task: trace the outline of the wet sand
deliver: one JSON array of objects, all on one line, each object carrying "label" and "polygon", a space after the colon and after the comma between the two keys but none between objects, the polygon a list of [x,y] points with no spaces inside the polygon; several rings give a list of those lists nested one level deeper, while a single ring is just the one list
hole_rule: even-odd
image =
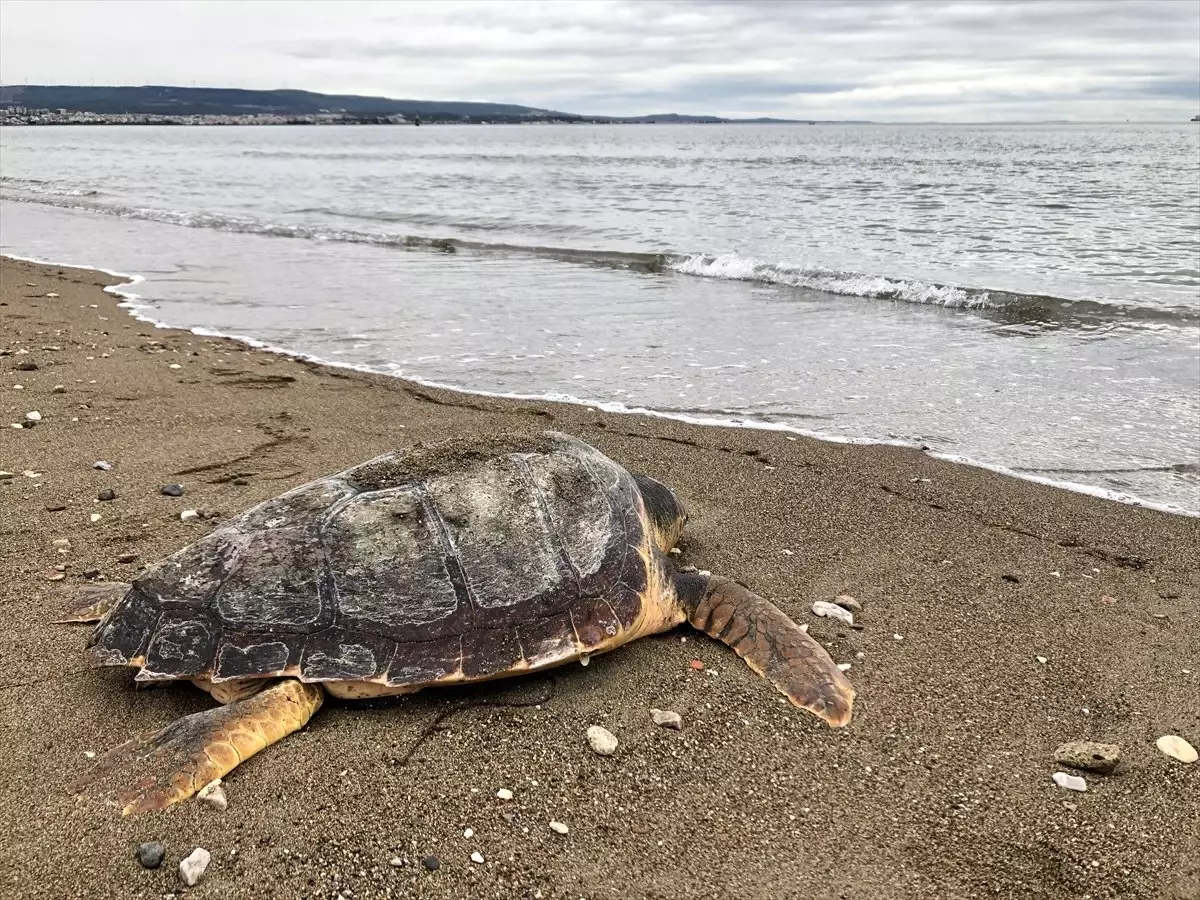
[{"label": "wet sand", "polygon": [[[266,897],[598,898],[1200,898],[1200,765],[1184,766],[1155,750],[1154,739],[1172,732],[1200,744],[1200,521],[1139,509],[931,459],[916,450],[835,445],[768,432],[700,427],[573,406],[474,397],[311,364],[133,320],[99,287],[117,280],[95,272],[0,260],[0,471],[0,560],[0,895],[54,898]],[[68,590],[91,568],[116,581],[211,530],[217,520],[179,521],[184,508],[231,515],[284,490],[398,446],[450,436],[553,428],[571,433],[674,487],[693,511],[683,561],[740,579],[804,623],[849,670],[859,695],[853,724],[836,732],[786,704],[722,645],[687,630],[640,641],[591,662],[516,681],[365,703],[330,701],[308,727],[238,768],[227,778],[228,811],[189,801],[160,814],[122,820],[112,808],[72,800],[65,786],[100,751],[212,703],[190,685],[136,691],[130,670],[88,670],[82,650],[88,627],[54,625]],[[1069,793],[1052,784],[1054,747],[1073,738],[1120,743],[1126,760],[1114,776],[1087,775],[1087,793]],[[847,592],[862,601],[861,631],[810,615],[810,603]],[[214,855],[202,884],[184,890],[176,864],[197,845]],[[143,840],[165,841],[168,857],[159,871],[142,871],[133,854]],[[615,757],[593,755],[583,734],[601,723],[621,740]],[[681,713],[681,733],[655,727],[652,706]],[[44,417],[34,429],[9,429],[33,409]],[[186,485],[182,499],[159,494],[172,481]],[[442,868],[427,873],[419,860],[432,853]],[[570,826],[565,837],[548,828],[551,818]]]}]

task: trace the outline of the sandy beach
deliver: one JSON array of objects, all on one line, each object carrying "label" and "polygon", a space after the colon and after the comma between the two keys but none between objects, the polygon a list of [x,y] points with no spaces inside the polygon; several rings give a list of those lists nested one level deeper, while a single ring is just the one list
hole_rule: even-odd
[{"label": "sandy beach", "polygon": [[[0,260],[0,471],[0,604],[0,895],[54,898],[269,897],[600,898],[1200,898],[1200,772],[1157,751],[1155,738],[1175,733],[1200,746],[1200,522],[1013,479],[894,447],[837,445],[773,432],[704,427],[549,403],[514,402],[449,392],[260,352],[232,341],[155,328],[132,318],[100,287],[119,280],[96,272]],[[114,809],[73,800],[65,785],[88,768],[90,756],[212,703],[189,684],[137,691],[130,671],[88,669],[83,652],[88,627],[55,625],[70,587],[94,579],[123,580],[260,500],[395,447],[457,435],[554,429],[581,437],[623,464],[672,485],[692,510],[683,561],[743,581],[812,629],[859,691],[853,724],[837,731],[786,705],[724,646],[688,629],[643,640],[592,661],[521,680],[366,703],[331,702],[309,726],[230,774],[227,811],[188,801],[162,813],[121,820]],[[1086,794],[1054,785],[1054,748],[1072,739],[1120,744],[1124,761],[1113,776],[1086,775]],[[845,593],[862,602],[861,631],[811,615],[810,604]],[[203,882],[184,889],[176,865],[197,845],[213,853]],[[583,734],[601,723],[621,740],[616,756],[595,756]],[[133,857],[139,841],[165,842],[164,866],[148,872]],[[651,707],[680,712],[682,732],[655,727]],[[35,428],[10,429],[33,410],[42,415]],[[186,489],[178,499],[159,492],[174,481]],[[204,510],[206,519],[180,521],[183,509]]]}]

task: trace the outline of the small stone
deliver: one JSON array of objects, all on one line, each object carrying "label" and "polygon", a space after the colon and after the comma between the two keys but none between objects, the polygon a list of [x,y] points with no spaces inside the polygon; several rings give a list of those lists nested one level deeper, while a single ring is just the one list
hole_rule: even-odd
[{"label": "small stone", "polygon": [[1083,792],[1087,792],[1087,785],[1085,780],[1081,777],[1072,775],[1062,772],[1055,772],[1052,776],[1054,783],[1062,788],[1074,791]]},{"label": "small stone", "polygon": [[178,370],[183,367],[177,363],[173,363],[168,366],[169,369],[174,370]]},{"label": "small stone", "polygon": [[11,481],[15,477],[14,473],[6,471],[0,471],[0,481]]},{"label": "small stone", "polygon": [[100,569],[93,567],[83,570],[81,574],[84,578],[93,579],[99,577],[100,573]]},{"label": "small stone", "polygon": [[184,492],[183,486],[176,483],[164,485],[161,489],[161,493],[166,496],[177,497],[182,496]]},{"label": "small stone", "polygon": [[1183,763],[1188,764],[1196,763],[1200,756],[1192,745],[1181,737],[1174,735],[1165,735],[1156,740],[1156,746],[1161,752]]},{"label": "small stone", "polygon": [[34,411],[30,411],[25,414],[25,418],[27,421],[36,423],[42,421],[42,414],[36,410]]},{"label": "small stone", "polygon": [[201,801],[207,803],[219,810],[224,811],[228,806],[228,801],[223,789],[221,779],[217,778],[206,785],[197,793],[197,798]]},{"label": "small stone", "polygon": [[512,791],[506,788],[502,788],[496,791],[497,798],[505,801],[509,801],[513,799],[514,795]]},{"label": "small stone", "polygon": [[69,539],[65,538],[60,538],[52,540],[52,546],[66,548],[71,547]]},{"label": "small stone", "polygon": [[181,880],[189,887],[195,886],[199,882],[211,860],[211,854],[205,848],[197,847],[185,858],[179,863],[179,872]]},{"label": "small stone", "polygon": [[837,606],[855,613],[862,611],[862,604],[850,595],[838,595],[833,601]]},{"label": "small stone", "polygon": [[1044,665],[1048,663],[1048,658],[1041,656],[1036,656],[1035,658],[1037,662]]},{"label": "small stone", "polygon": [[54,504],[45,506],[48,512],[56,512],[65,511],[68,507],[64,504]]},{"label": "small stone", "polygon": [[682,720],[679,714],[670,710],[651,709],[651,714],[654,724],[659,726],[676,730],[682,730]]},{"label": "small stone", "polygon": [[97,495],[97,499],[102,502],[108,502],[116,499],[115,491],[111,489],[103,489]]},{"label": "small stone", "polygon": [[1054,761],[1072,768],[1104,774],[1110,774],[1121,761],[1121,748],[1117,745],[1087,741],[1072,741],[1060,745],[1054,752]]},{"label": "small stone", "polygon": [[436,856],[430,855],[422,858],[422,865],[429,871],[437,871],[440,867],[440,862]]},{"label": "small stone", "polygon": [[92,513],[89,517],[91,522],[93,523],[97,522],[101,519],[101,515],[98,513]]},{"label": "small stone", "polygon": [[235,478],[231,483],[236,486],[245,486],[249,484],[248,480],[244,478]]},{"label": "small stone", "polygon": [[50,292],[45,295],[48,298],[55,299],[59,298],[59,294],[55,292]]},{"label": "small stone", "polygon": [[817,601],[812,604],[812,611],[816,616],[833,618],[843,622],[849,625],[854,625],[854,620],[853,613],[836,604],[823,601]]},{"label": "small stone", "polygon": [[837,668],[843,673],[851,670],[853,664],[847,663],[843,663],[841,664],[837,664]]},{"label": "small stone", "polygon": [[60,571],[53,570],[46,575],[47,580],[56,581],[61,580],[65,578],[65,574]]},{"label": "small stone", "polygon": [[117,557],[117,562],[122,563],[131,563],[137,559],[138,554],[134,552],[128,552],[122,554]]},{"label": "small stone", "polygon": [[52,393],[58,394],[65,393],[67,389],[65,385],[61,384],[53,385]]},{"label": "small stone", "polygon": [[689,664],[692,669],[699,671],[705,668],[704,664],[701,660],[697,659],[692,659]]},{"label": "small stone", "polygon": [[610,732],[601,726],[593,725],[587,729],[586,735],[593,752],[603,756],[612,756],[618,748],[618,739]]},{"label": "small stone", "polygon": [[473,851],[470,856],[471,861],[477,864],[483,864],[485,860],[482,854],[477,851]]},{"label": "small stone", "polygon": [[36,371],[38,368],[37,364],[31,360],[23,360],[18,362],[14,368],[18,371]]},{"label": "small stone", "polygon": [[161,843],[156,841],[154,842],[147,842],[139,844],[136,852],[136,856],[139,862],[144,868],[153,870],[158,868],[161,864],[165,855],[165,846]]},{"label": "small stone", "polygon": [[188,510],[185,510],[180,513],[180,520],[185,521],[198,520],[200,517],[199,511],[192,509]]},{"label": "small stone", "polygon": [[582,667],[587,667],[590,662],[590,656],[585,653],[580,655],[579,661]]},{"label": "small stone", "polygon": [[106,471],[111,470],[113,467],[112,463],[104,460],[99,460],[94,462],[92,468],[97,470]]},{"label": "small stone", "polygon": [[553,820],[549,822],[549,826],[552,830],[561,835],[565,835],[569,833],[569,829],[566,824]]},{"label": "small stone", "polygon": [[1004,581],[1012,583],[1019,583],[1020,581],[1019,577],[1015,575],[1011,574],[1003,574],[1001,577]]},{"label": "small stone", "polygon": [[471,839],[474,835],[474,831],[470,828],[465,828],[462,836],[466,839]]}]

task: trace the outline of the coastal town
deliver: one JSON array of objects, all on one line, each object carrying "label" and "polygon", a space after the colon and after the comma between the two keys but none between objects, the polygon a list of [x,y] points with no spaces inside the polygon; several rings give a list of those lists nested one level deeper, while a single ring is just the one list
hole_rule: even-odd
[{"label": "coastal town", "polygon": [[62,125],[222,125],[234,126],[259,125],[421,124],[419,117],[410,118],[401,114],[381,116],[356,115],[340,111],[322,112],[312,114],[284,115],[273,113],[249,114],[186,114],[102,113],[64,109],[34,109],[21,106],[0,107],[0,125],[31,126]]}]

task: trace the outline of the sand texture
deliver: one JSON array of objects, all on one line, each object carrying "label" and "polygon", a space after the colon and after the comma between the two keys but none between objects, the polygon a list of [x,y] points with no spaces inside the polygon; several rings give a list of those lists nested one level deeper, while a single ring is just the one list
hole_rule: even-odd
[{"label": "sand texture", "polygon": [[[0,468],[15,474],[0,485],[0,896],[29,898],[298,897],[559,898],[1171,898],[1200,898],[1200,767],[1168,759],[1153,743],[1167,733],[1200,744],[1200,521],[1099,500],[932,459],[915,450],[835,445],[771,432],[701,427],[564,405],[494,400],[329,368],[134,321],[100,287],[116,280],[94,272],[0,260]],[[213,703],[189,684],[135,690],[130,669],[89,670],[83,653],[88,627],[51,624],[88,569],[114,582],[215,528],[220,518],[180,521],[185,508],[228,517],[284,490],[398,447],[435,439],[550,428],[570,433],[675,488],[692,510],[682,562],[736,578],[777,603],[846,664],[859,696],[852,725],[836,731],[788,705],[724,646],[688,629],[638,641],[603,657],[520,680],[357,703],[329,700],[309,726],[229,774],[226,812],[192,800],[162,813],[121,819],[111,807],[73,800],[65,785],[90,767],[88,757]],[[1071,739],[1120,744],[1123,761],[1112,776],[1086,774],[1086,794],[1056,787],[1054,749]],[[810,614],[811,603],[845,593],[860,600],[859,629]],[[198,845],[212,852],[211,866],[197,887],[184,889],[177,863]],[[165,842],[163,868],[144,871],[133,857],[139,841]],[[592,753],[584,734],[601,724],[621,742],[611,758]],[[655,726],[650,709],[678,711],[682,731]],[[36,409],[43,420],[31,429],[8,428]],[[183,483],[184,497],[162,496],[161,485]],[[436,873],[421,868],[427,854],[441,861]]]}]

